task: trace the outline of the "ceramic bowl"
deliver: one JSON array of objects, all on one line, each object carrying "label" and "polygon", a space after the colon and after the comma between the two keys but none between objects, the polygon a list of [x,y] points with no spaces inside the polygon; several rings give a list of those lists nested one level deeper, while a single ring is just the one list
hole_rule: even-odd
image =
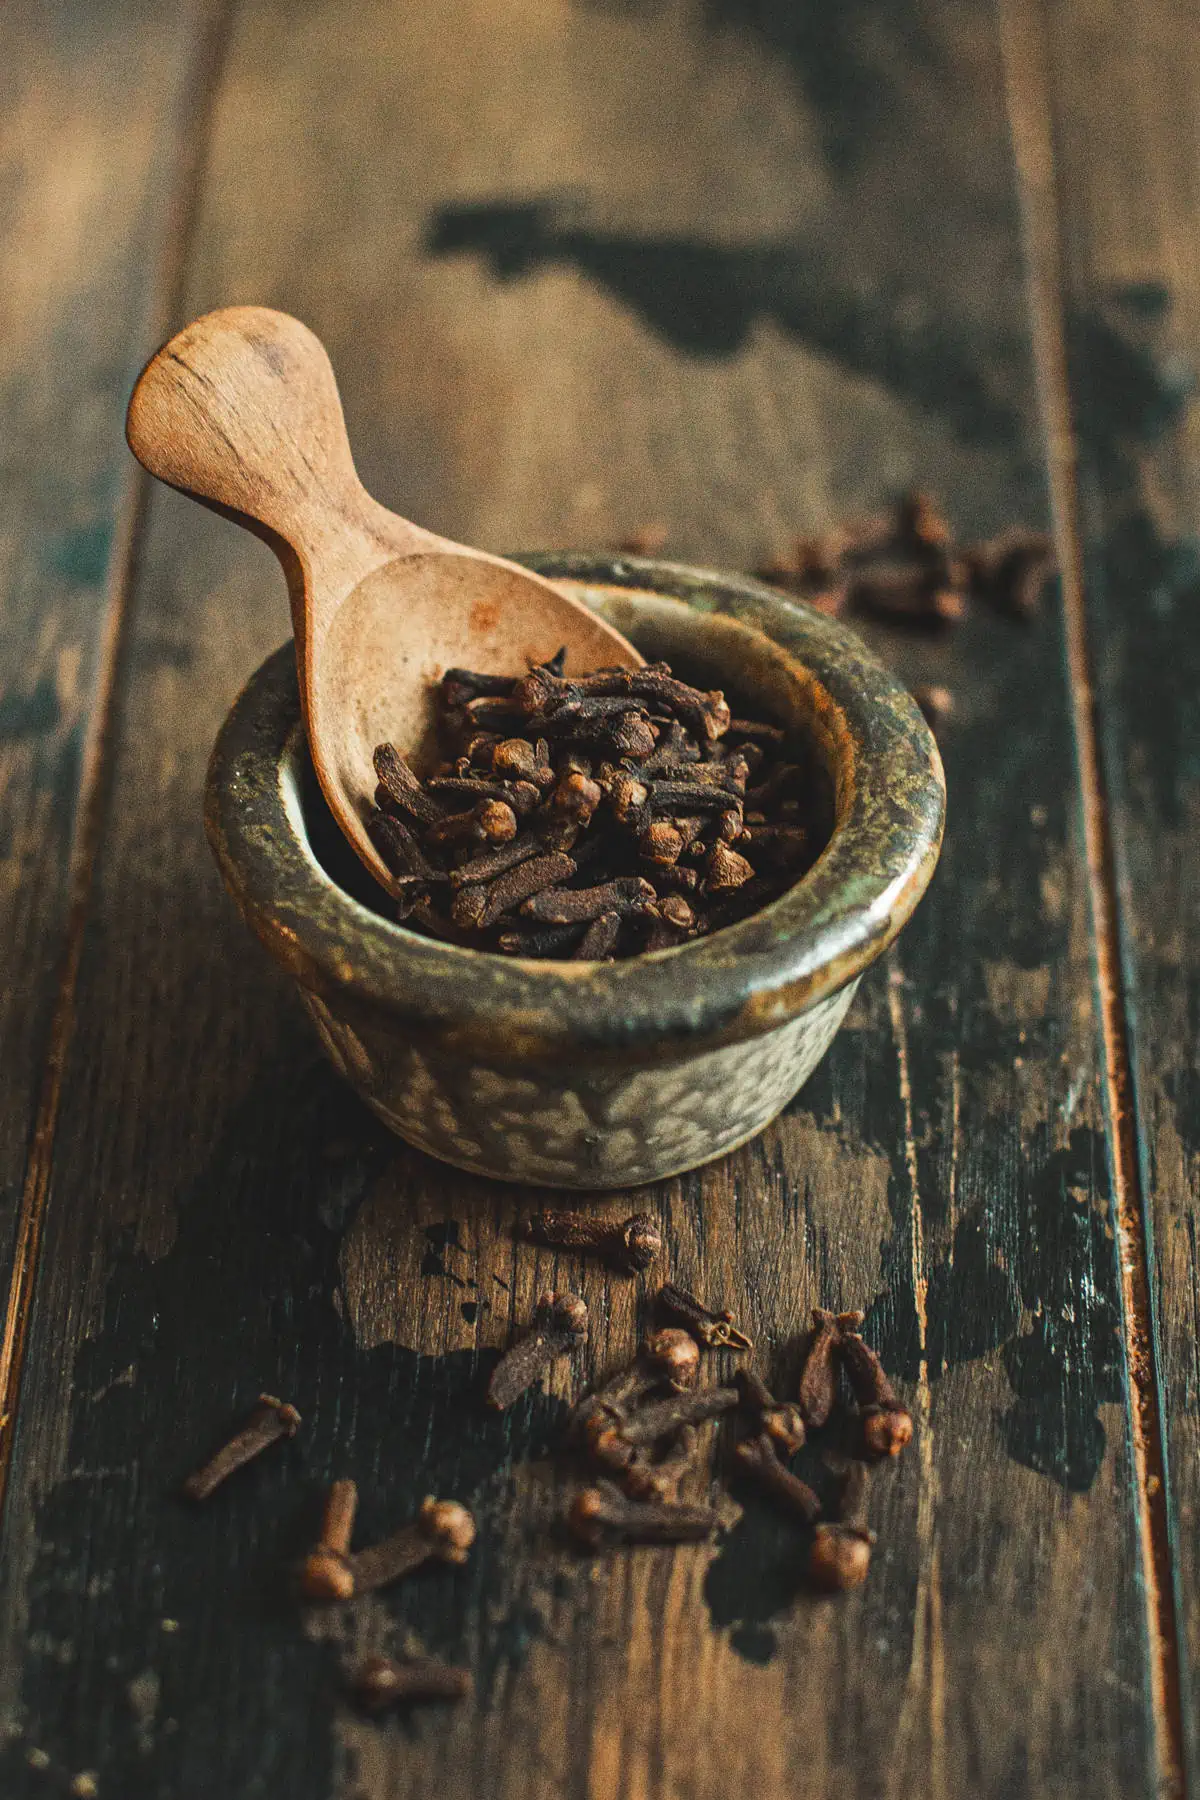
[{"label": "ceramic bowl", "polygon": [[250,679],[220,732],[207,776],[206,828],[226,885],[252,930],[294,981],[332,1062],[399,1136],[445,1162],[504,1180],[580,1189],[628,1188],[706,1163],[754,1136],[793,1096],[828,1048],[866,968],[899,933],[925,890],[937,860],[944,818],[944,782],[938,750],[915,702],[848,628],[747,578],[636,558],[551,553],[520,559],[595,607],[651,659],[662,658],[705,687],[723,687],[735,707],[799,726],[827,798],[829,843],[805,878],[767,908],[734,926],[682,946],[609,964],[535,962],[441,944],[390,921],[371,908],[371,884],[342,843],[317,791],[302,733],[293,649],[285,644]]}]

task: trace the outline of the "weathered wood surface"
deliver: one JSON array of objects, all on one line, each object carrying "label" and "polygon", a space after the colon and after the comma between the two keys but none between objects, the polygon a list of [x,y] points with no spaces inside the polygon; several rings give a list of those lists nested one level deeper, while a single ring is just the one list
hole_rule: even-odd
[{"label": "weathered wood surface", "polygon": [[[89,9],[86,31],[62,8],[13,7],[6,13],[0,75],[0,397],[3,518],[0,529],[0,929],[10,975],[0,992],[0,1279],[7,1297],[14,1262],[24,1299],[36,1257],[36,1218],[47,1172],[45,1131],[55,1106],[56,1067],[69,1017],[70,970],[78,936],[72,908],[87,886],[89,807],[102,764],[99,756],[129,542],[131,484],[120,429],[130,382],[143,355],[162,279],[171,266],[167,237],[178,136],[195,36],[195,21],[138,0],[105,0]],[[0,1343],[0,1411],[9,1406],[8,1378],[25,1308],[17,1306]]]},{"label": "weathered wood surface", "polygon": [[1193,1783],[1200,1764],[1200,1608],[1197,1339],[1200,1114],[1195,1079],[1197,1031],[1197,680],[1200,675],[1195,610],[1200,590],[1200,519],[1195,482],[1198,418],[1193,402],[1200,362],[1200,175],[1194,143],[1200,88],[1194,55],[1195,13],[1172,0],[1155,0],[1138,10],[1136,31],[1116,5],[1055,7],[1045,41],[1052,86],[1053,171],[1061,212],[1062,301],[1069,374],[1068,402],[1079,456],[1078,540],[1095,653],[1103,780],[1115,851],[1114,886],[1128,990],[1125,1009],[1135,1079],[1128,1124],[1139,1156],[1134,1173],[1146,1209],[1154,1365],[1167,1446],[1165,1495],[1170,1561],[1164,1572],[1164,1609],[1177,1608],[1178,1708]]},{"label": "weathered wood surface", "polygon": [[[935,887],[890,962],[869,980],[825,1066],[776,1127],[721,1165],[638,1195],[663,1221],[675,1277],[735,1307],[782,1378],[811,1303],[870,1305],[872,1331],[913,1398],[918,1442],[873,1496],[881,1544],[869,1587],[837,1606],[804,1597],[790,1535],[754,1501],[722,1546],[578,1561],[552,1529],[564,1496],[551,1455],[569,1376],[499,1424],[477,1402],[496,1350],[545,1285],[577,1283],[593,1311],[585,1374],[630,1352],[650,1288],[512,1242],[524,1195],[450,1172],[391,1141],[336,1082],[287,989],[243,932],[212,872],[197,813],[206,750],[239,683],[288,626],[282,584],[267,552],[171,494],[155,494],[138,563],[27,1355],[0,1577],[6,1792],[36,1794],[93,1770],[100,1794],[573,1795],[1154,1793],[1161,1767],[1139,1537],[1069,696],[1054,605],[1027,631],[981,617],[948,640],[884,644],[910,678],[946,681],[959,702],[945,741],[952,823]],[[675,555],[745,568],[785,538],[923,480],[968,532],[1043,519],[1047,502],[999,28],[986,6],[848,6],[794,20],[791,6],[424,6],[243,0],[225,67],[183,313],[238,299],[287,306],[330,344],[364,478],[381,499],[434,528],[497,548],[610,541],[650,516],[667,521]],[[331,1619],[299,1614],[285,1572],[315,1530],[322,1484],[346,1473],[361,1483],[365,1542],[432,1490],[475,1505],[482,1531],[472,1562]],[[409,1633],[475,1667],[477,1701],[404,1728],[360,1723],[338,1700],[342,1658]],[[172,1497],[197,1452],[264,1386],[301,1407],[303,1433],[197,1515]]]}]

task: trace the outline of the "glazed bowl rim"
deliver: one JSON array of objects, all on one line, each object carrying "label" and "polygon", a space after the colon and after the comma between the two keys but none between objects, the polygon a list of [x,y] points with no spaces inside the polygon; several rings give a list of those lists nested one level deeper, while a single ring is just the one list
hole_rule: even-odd
[{"label": "glazed bowl rim", "polygon": [[828,845],[806,877],[769,906],[721,932],[676,948],[605,964],[533,961],[446,945],[388,921],[342,889],[318,862],[283,779],[300,734],[299,696],[291,642],[272,653],[245,685],[217,735],[206,782],[204,823],[224,880],[251,927],[279,962],[325,1000],[357,1008],[449,1049],[494,1060],[656,1060],[669,1046],[692,1051],[742,1040],[779,1027],[855,980],[898,934],[926,889],[937,860],[944,826],[945,786],[939,751],[915,701],[861,640],[843,624],[749,577],[639,557],[551,551],[516,558],[544,575],[604,592],[661,595],[760,630],[801,665],[837,774],[836,822]]}]

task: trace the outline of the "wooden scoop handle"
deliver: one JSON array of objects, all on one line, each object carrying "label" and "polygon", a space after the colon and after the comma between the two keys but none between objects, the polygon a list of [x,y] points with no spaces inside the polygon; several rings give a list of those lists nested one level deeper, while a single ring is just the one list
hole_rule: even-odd
[{"label": "wooden scoop handle", "polygon": [[288,570],[295,615],[299,588],[333,602],[385,560],[438,546],[440,540],[390,513],[365,492],[354,468],[334,373],[322,344],[306,326],[283,312],[240,305],[215,311],[193,321],[156,353],[137,380],[128,409],[126,435],[134,455],[155,477],[228,514],[268,539]]}]

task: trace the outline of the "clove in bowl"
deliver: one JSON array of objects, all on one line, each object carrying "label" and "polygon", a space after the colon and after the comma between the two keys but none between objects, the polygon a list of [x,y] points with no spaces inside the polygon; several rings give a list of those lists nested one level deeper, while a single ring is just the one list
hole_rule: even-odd
[{"label": "clove in bowl", "polygon": [[247,684],[221,730],[209,765],[205,825],[225,883],[252,931],[293,978],[331,1060],[374,1111],[402,1138],[448,1163],[498,1179],[587,1190],[631,1187],[701,1165],[755,1136],[795,1094],[827,1050],[866,968],[896,938],[923,894],[935,868],[944,824],[945,784],[935,740],[913,699],[848,627],[751,579],[639,558],[556,553],[519,558],[593,607],[643,651],[702,688],[723,688],[734,710],[781,724],[807,759],[822,848],[804,877],[763,909],[694,941],[604,964],[501,957],[423,936],[390,918],[326,812],[307,756],[291,644],[273,654]]}]

